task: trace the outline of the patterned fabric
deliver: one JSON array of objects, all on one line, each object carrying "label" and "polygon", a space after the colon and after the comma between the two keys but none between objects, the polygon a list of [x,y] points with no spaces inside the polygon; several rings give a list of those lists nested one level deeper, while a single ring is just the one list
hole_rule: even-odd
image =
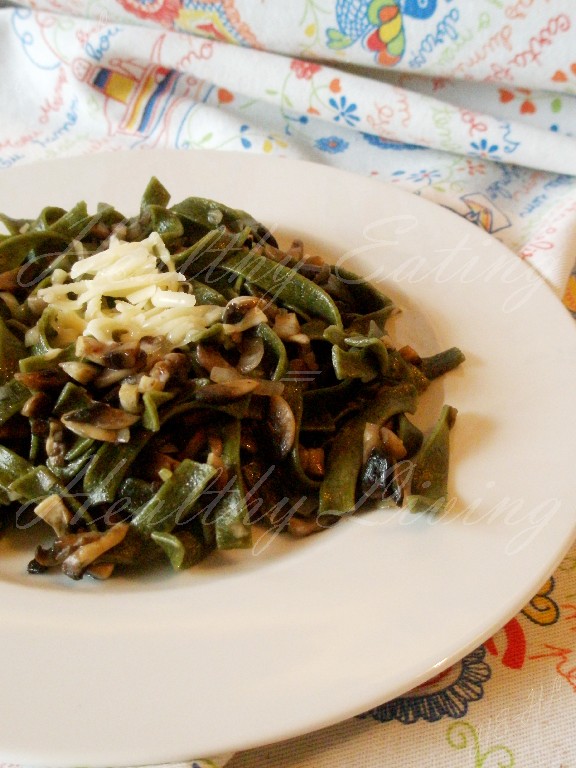
[{"label": "patterned fabric", "polygon": [[576,145],[571,133],[576,122],[576,56],[570,48],[570,0],[559,0],[543,9],[528,0],[506,3],[496,0],[472,4],[443,0],[340,0],[333,5],[306,0],[288,4],[270,0],[264,5],[246,0],[126,0],[108,1],[33,0],[26,9],[4,10],[0,24],[3,81],[0,123],[0,167],[56,155],[141,147],[214,148],[287,155],[335,165],[400,185],[449,207],[492,233],[536,268],[560,295],[566,291],[568,307],[574,306],[574,279],[568,280],[574,260],[568,249],[576,200]]},{"label": "patterned fabric", "polygon": [[[573,269],[576,222],[576,64],[573,0],[478,0],[293,0],[33,0],[0,11],[0,169],[43,158],[139,148],[215,149],[288,156],[333,165],[397,185],[447,207],[495,236],[534,267],[576,316],[576,273]],[[484,645],[420,688],[335,727],[279,745],[234,756],[228,768],[428,765],[433,766],[576,766],[575,718],[576,672],[576,552],[576,548],[527,607]],[[225,757],[186,764],[198,768],[226,763]]]}]

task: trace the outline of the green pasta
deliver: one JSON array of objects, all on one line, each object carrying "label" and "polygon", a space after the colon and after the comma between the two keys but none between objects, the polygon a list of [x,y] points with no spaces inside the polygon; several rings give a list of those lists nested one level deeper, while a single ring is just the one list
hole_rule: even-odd
[{"label": "green pasta", "polygon": [[27,569],[34,575],[55,569],[76,580],[86,575],[103,580],[116,572],[138,574],[163,562],[177,571],[197,564],[214,551],[251,548],[253,526],[265,526],[299,537],[320,531],[345,516],[376,505],[403,504],[404,495],[410,508],[437,511],[446,500],[450,429],[457,411],[447,405],[433,433],[425,437],[408,419],[431,380],[459,366],[465,357],[457,347],[423,359],[411,347],[395,348],[384,326],[396,309],[391,299],[353,273],[335,268],[306,253],[300,240],[283,250],[268,229],[249,214],[209,199],[190,197],[172,206],[165,186],[153,177],[143,194],[137,215],[129,216],[102,202],[93,215],[82,201],[69,210],[47,205],[34,220],[0,215],[6,233],[0,239],[0,491],[0,510],[4,527],[38,524],[38,545]]}]

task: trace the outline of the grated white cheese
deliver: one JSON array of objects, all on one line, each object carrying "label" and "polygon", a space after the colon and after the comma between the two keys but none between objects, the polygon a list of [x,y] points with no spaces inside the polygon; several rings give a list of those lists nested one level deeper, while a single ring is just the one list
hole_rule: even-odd
[{"label": "grated white cheese", "polygon": [[172,258],[158,233],[154,232],[141,242],[123,242],[112,236],[108,249],[78,260],[71,268],[69,275],[63,276],[61,269],[53,276],[52,285],[39,290],[37,295],[49,305],[54,313],[54,325],[59,337],[69,343],[82,334],[93,336],[101,342],[138,340],[144,336],[165,335],[173,348],[195,341],[203,330],[222,318],[222,308],[214,305],[196,306],[196,298],[185,290],[185,276],[177,271]]}]

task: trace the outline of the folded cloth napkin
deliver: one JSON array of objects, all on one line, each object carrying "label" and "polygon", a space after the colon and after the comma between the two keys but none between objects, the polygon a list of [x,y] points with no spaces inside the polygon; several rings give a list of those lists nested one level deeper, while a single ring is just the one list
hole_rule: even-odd
[{"label": "folded cloth napkin", "polygon": [[2,111],[0,118],[0,164],[4,166],[44,157],[125,148],[161,147],[230,149],[293,156],[335,165],[403,186],[449,207],[495,235],[535,267],[559,295],[565,291],[574,259],[571,248],[576,200],[576,141],[570,133],[576,123],[576,62],[571,0],[537,3],[530,0],[485,0],[473,4],[448,0],[350,0],[253,3],[248,0],[32,0],[23,8],[5,11],[1,21]]},{"label": "folded cloth napkin", "polygon": [[[573,271],[576,239],[576,55],[573,0],[477,0],[299,0],[290,3],[274,0],[32,0],[0,11],[0,168],[39,159],[111,150],[165,147],[186,150],[208,148],[294,157],[329,164],[392,183],[444,205],[495,236],[528,262],[576,315],[576,275]],[[470,702],[480,700],[490,674],[489,658],[501,659],[505,674],[525,668],[528,658],[554,660],[571,693],[576,689],[566,670],[575,652],[571,621],[576,584],[575,553],[564,564],[561,600],[552,595],[554,580],[536,603],[452,671],[454,688],[436,680],[428,690],[388,704],[372,714],[372,720],[394,721],[396,759],[389,763],[383,738],[366,765],[407,764],[411,754],[401,724],[418,721],[424,728],[442,717],[463,718]],[[234,765],[320,765],[314,750],[326,747],[324,765],[349,764],[365,745],[359,735],[368,731],[367,719],[330,732],[340,747],[336,757],[322,736],[286,747],[267,762],[264,755],[234,758]],[[428,755],[428,764],[483,765],[497,755],[488,748],[500,730],[479,732],[476,724],[446,731],[446,754]],[[527,719],[548,702],[548,693],[537,688]],[[191,762],[193,766],[223,765],[227,758]],[[514,750],[505,746],[499,757],[514,765]],[[543,641],[542,627],[554,624],[556,634]],[[522,726],[522,705],[515,701],[514,715]],[[472,762],[457,762],[469,748]],[[576,765],[576,754],[557,754]]]}]

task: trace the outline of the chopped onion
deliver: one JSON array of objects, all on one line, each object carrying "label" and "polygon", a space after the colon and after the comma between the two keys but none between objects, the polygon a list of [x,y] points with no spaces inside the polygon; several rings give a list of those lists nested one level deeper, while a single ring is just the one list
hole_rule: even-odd
[{"label": "chopped onion", "polygon": [[252,379],[247,379],[240,374],[233,366],[228,367],[214,365],[210,372],[210,380],[216,383],[226,383],[237,380],[243,380],[247,381]]},{"label": "chopped onion", "polygon": [[391,458],[397,460],[403,459],[406,455],[407,451],[402,440],[391,430],[386,427],[382,427],[380,430],[380,436],[384,452]]},{"label": "chopped onion", "polygon": [[62,499],[58,494],[51,494],[38,503],[34,508],[35,514],[46,522],[54,531],[59,538],[67,532],[72,516]]},{"label": "chopped onion", "polygon": [[121,408],[129,413],[136,414],[140,412],[140,401],[138,384],[124,381],[120,386],[118,394],[119,401]]},{"label": "chopped onion", "polygon": [[262,380],[258,379],[258,385],[254,390],[254,394],[271,397],[275,396],[279,396],[283,394],[285,387],[284,383],[278,381],[274,381],[263,379]]},{"label": "chopped onion", "polygon": [[273,381],[262,379],[251,378],[242,376],[235,368],[223,368],[215,366],[212,369],[210,377],[211,381],[220,384],[240,384],[240,382],[246,382],[246,387],[250,386],[254,394],[266,396],[270,397],[282,395],[284,388],[284,383],[277,381]]},{"label": "chopped onion", "polygon": [[273,331],[282,339],[288,340],[288,339],[299,334],[301,329],[296,314],[292,312],[287,312],[285,313],[280,313],[276,316]]}]

